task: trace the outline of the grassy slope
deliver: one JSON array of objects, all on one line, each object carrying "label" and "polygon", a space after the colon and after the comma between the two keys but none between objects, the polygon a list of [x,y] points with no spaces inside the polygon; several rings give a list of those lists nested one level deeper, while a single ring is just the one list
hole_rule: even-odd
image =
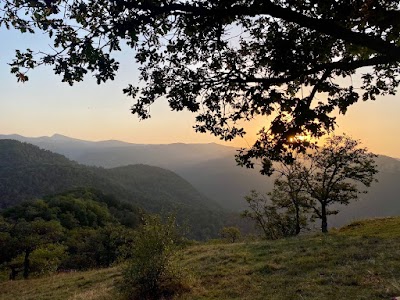
[{"label": "grassy slope", "polygon": [[[279,241],[212,245],[202,244],[185,249],[180,258],[186,268],[190,270],[194,278],[191,294],[182,295],[179,299],[330,299],[389,299],[400,294],[400,218],[383,219],[358,222],[324,236],[318,235],[292,238]],[[104,270],[58,275],[52,277],[32,280],[0,283],[0,299],[111,299],[116,300],[121,298],[112,286],[120,280],[120,274],[116,268]]]},{"label": "grassy slope", "polygon": [[57,300],[61,299],[86,300],[108,300],[106,299],[120,300],[121,298],[116,292],[114,287],[121,278],[118,268],[110,268],[83,272],[74,272],[54,275],[54,276],[35,279],[11,281],[0,283],[0,299],[36,300]]}]

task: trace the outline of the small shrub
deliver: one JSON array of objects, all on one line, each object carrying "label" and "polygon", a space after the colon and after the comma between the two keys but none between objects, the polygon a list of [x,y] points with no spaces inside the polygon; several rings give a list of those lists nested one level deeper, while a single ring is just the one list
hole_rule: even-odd
[{"label": "small shrub", "polygon": [[129,299],[144,299],[148,300],[163,299],[169,299],[190,289],[183,274],[182,270],[174,259],[178,249],[180,239],[174,217],[168,217],[164,223],[159,216],[149,216],[144,219],[144,224],[136,234],[132,256],[124,272],[124,287]]},{"label": "small shrub", "polygon": [[241,237],[241,233],[238,227],[223,227],[220,233],[221,238],[222,238],[232,243],[235,243]]}]

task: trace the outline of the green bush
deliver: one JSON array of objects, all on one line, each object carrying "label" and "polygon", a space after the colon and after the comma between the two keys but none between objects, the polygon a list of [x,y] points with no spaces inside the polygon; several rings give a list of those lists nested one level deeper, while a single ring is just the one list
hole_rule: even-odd
[{"label": "green bush", "polygon": [[236,241],[240,239],[241,235],[240,229],[236,227],[224,227],[220,232],[220,234],[221,238],[231,243],[235,243]]},{"label": "green bush", "polygon": [[35,275],[43,275],[55,273],[60,265],[67,255],[65,246],[58,244],[49,244],[34,250],[31,255],[31,272]]},{"label": "green bush", "polygon": [[183,274],[182,268],[177,263],[176,257],[180,239],[176,225],[175,218],[170,216],[163,221],[159,216],[149,216],[144,219],[144,224],[136,234],[133,250],[132,257],[124,271],[124,289],[130,299],[169,299],[176,295],[189,290],[189,285],[186,278]]}]

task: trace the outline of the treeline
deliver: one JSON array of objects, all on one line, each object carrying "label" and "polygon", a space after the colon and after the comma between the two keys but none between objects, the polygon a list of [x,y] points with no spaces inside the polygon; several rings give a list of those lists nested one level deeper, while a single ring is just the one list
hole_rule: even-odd
[{"label": "treeline", "polygon": [[129,257],[133,243],[134,230],[140,225],[143,214],[130,204],[121,202],[112,197],[92,189],[78,189],[73,191],[33,201],[26,202],[2,211],[0,216],[0,266],[3,271],[8,271],[10,279],[21,277],[28,278],[31,274],[35,275],[63,270],[78,270],[101,267],[107,267],[118,261]]}]

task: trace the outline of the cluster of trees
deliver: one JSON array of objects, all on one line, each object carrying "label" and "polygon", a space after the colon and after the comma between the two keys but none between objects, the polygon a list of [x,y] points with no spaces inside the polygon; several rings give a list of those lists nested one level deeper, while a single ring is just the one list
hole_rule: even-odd
[{"label": "cluster of trees", "polygon": [[250,209],[243,211],[243,216],[256,221],[257,226],[261,228],[267,238],[274,239],[285,236],[296,235],[306,228],[309,220],[313,221],[317,219],[321,219],[321,231],[325,233],[328,229],[328,216],[340,212],[334,206],[339,204],[346,205],[358,198],[360,193],[366,193],[366,190],[360,190],[361,185],[368,187],[374,180],[374,175],[378,172],[374,160],[375,155],[360,147],[360,142],[352,139],[348,136],[347,135],[328,137],[322,147],[317,147],[310,153],[298,156],[295,162],[288,164],[281,164],[275,167],[279,175],[275,181],[273,191],[266,196],[261,195],[254,190],[246,199]]},{"label": "cluster of trees", "polygon": [[79,189],[33,201],[25,202],[0,212],[0,271],[8,270],[10,279],[27,278],[32,274],[37,275],[59,271],[79,270],[92,268],[107,267],[115,263],[124,262],[122,289],[129,299],[163,299],[188,290],[189,286],[188,279],[183,270],[177,263],[176,256],[177,250],[185,244],[184,227],[178,226],[174,216],[162,217],[158,215],[141,214],[140,222],[137,221],[135,208],[93,189]]},{"label": "cluster of trees", "polygon": [[19,273],[26,279],[32,272],[37,274],[61,270],[75,270],[109,266],[120,259],[129,257],[133,241],[133,230],[139,226],[140,221],[137,217],[136,209],[128,204],[120,202],[113,198],[91,189],[80,189],[34,201],[23,203],[3,211],[0,216],[0,268],[10,270],[10,279],[16,279]]},{"label": "cluster of trees", "polygon": [[[322,147],[294,162],[293,150],[304,151],[310,145],[292,137],[307,135],[316,139],[335,128],[335,119],[331,113],[336,110],[345,115],[348,107],[360,100],[375,100],[377,96],[395,94],[400,83],[400,33],[398,0],[377,1],[339,0],[315,1],[294,0],[214,1],[203,0],[185,1],[178,0],[130,1],[46,1],[15,0],[1,2],[0,26],[12,27],[22,32],[44,31],[55,42],[50,53],[17,50],[15,59],[11,64],[11,72],[21,81],[28,81],[27,71],[41,65],[53,65],[55,73],[61,75],[63,81],[72,84],[84,79],[85,74],[92,71],[98,83],[114,79],[119,65],[112,54],[122,49],[121,42],[135,49],[135,57],[140,66],[140,83],[135,86],[129,85],[123,92],[135,100],[131,111],[143,119],[150,118],[150,106],[159,99],[167,99],[172,110],[180,111],[185,109],[197,113],[195,129],[200,132],[209,132],[226,140],[246,134],[237,121],[252,119],[256,116],[274,117],[269,128],[261,130],[258,139],[250,150],[243,150],[238,157],[239,165],[254,167],[254,159],[261,159],[263,174],[272,174],[273,161],[281,162],[280,175],[267,205],[255,193],[247,199],[251,209],[244,214],[256,220],[266,233],[272,237],[299,233],[309,217],[321,219],[321,228],[324,233],[328,228],[327,217],[338,212],[330,208],[336,203],[345,205],[359,196],[358,183],[369,187],[376,172],[372,154],[357,147],[358,143],[346,137],[333,137]],[[72,213],[41,215],[32,219],[3,214],[0,225],[2,245],[13,245],[14,251],[1,250],[2,261],[11,266],[19,257],[23,257],[24,274],[29,275],[31,255],[39,249],[29,245],[40,245],[42,253],[48,247],[58,247],[66,236],[62,233],[89,229],[106,228],[107,214],[93,206],[87,208],[88,214],[83,228],[74,226],[82,221]],[[364,67],[359,86],[350,77]],[[67,251],[70,257],[73,252],[69,247]],[[338,77],[350,79],[337,81]]]},{"label": "cluster of trees", "polygon": [[[240,152],[237,158],[239,165],[254,168],[254,160],[261,159],[263,174],[272,174],[273,162],[289,164],[294,162],[293,152],[303,151],[311,145],[293,137],[303,135],[319,138],[335,128],[334,110],[345,115],[348,108],[359,100],[374,100],[379,96],[396,94],[400,81],[400,27],[396,21],[400,15],[398,0],[377,1],[339,0],[316,1],[294,0],[259,0],[249,1],[231,0],[211,1],[205,0],[183,1],[179,0],[129,1],[47,1],[13,0],[1,2],[0,26],[15,29],[23,33],[41,31],[47,34],[54,44],[50,51],[17,50],[15,58],[11,64],[11,72],[22,82],[29,80],[26,72],[41,65],[51,65],[63,81],[71,85],[84,79],[87,72],[92,72],[98,83],[114,79],[119,68],[119,63],[113,54],[123,49],[122,43],[133,49],[140,73],[138,84],[129,86],[122,91],[135,100],[131,111],[142,119],[150,118],[150,106],[159,99],[167,99],[172,110],[181,111],[186,109],[197,114],[195,130],[199,132],[209,132],[227,141],[246,134],[239,121],[251,120],[257,116],[272,117],[269,128],[262,128],[253,146]],[[307,172],[307,188],[310,199],[308,207],[322,222],[322,230],[327,231],[327,207],[336,202],[345,204],[356,197],[356,188],[343,180],[341,189],[334,192],[324,187],[325,193],[313,187],[325,174],[318,172],[323,169],[316,158],[314,168]],[[368,185],[368,180],[348,177]],[[360,80],[353,81],[352,76],[358,72]],[[336,193],[334,201],[331,193]]]}]

